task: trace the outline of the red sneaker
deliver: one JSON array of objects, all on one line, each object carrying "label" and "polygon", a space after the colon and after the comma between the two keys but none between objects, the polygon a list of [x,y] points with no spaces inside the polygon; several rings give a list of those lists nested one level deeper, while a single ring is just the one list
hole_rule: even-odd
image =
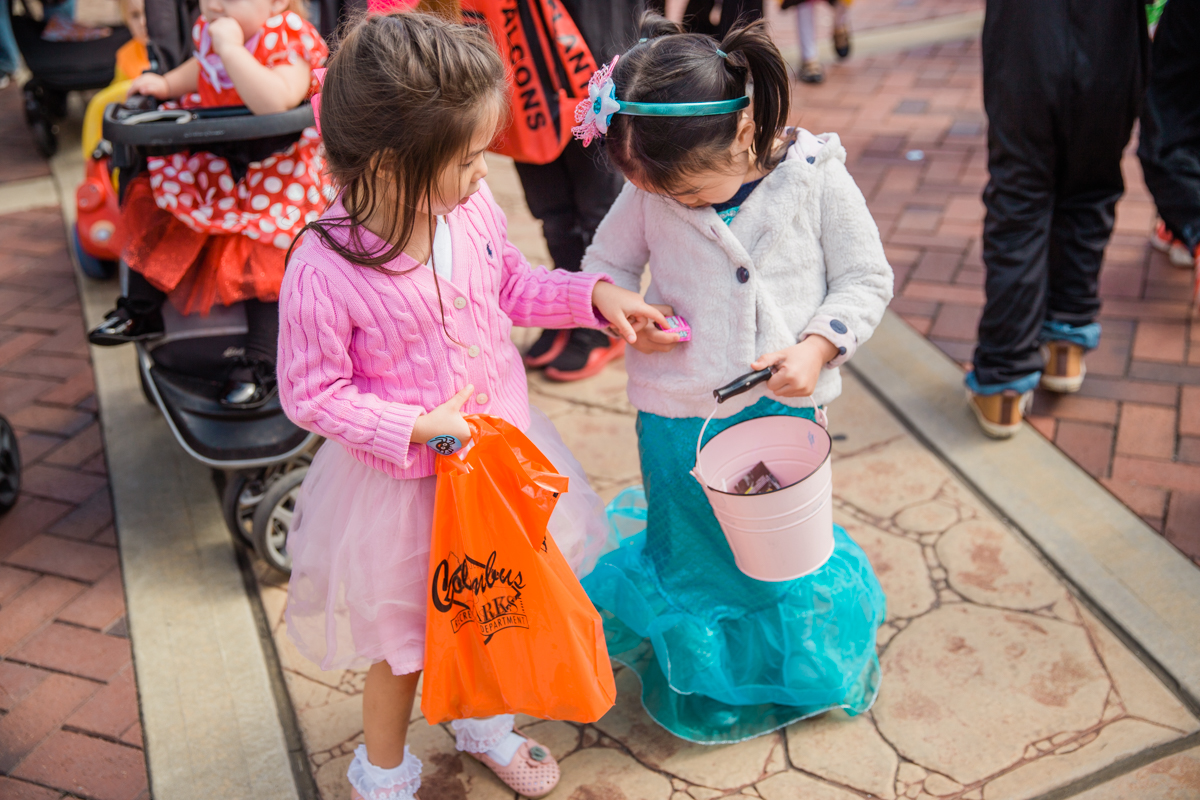
[{"label": "red sneaker", "polygon": [[1195,268],[1192,298],[1192,313],[1196,316],[1200,316],[1200,245],[1198,245],[1193,256],[1194,270]]},{"label": "red sneaker", "polygon": [[530,368],[541,368],[551,363],[560,355],[567,345],[570,337],[571,330],[545,330],[539,338],[530,348],[523,357],[524,364]]},{"label": "red sneaker", "polygon": [[1172,246],[1168,253],[1168,260],[1174,266],[1180,269],[1193,269],[1195,262],[1194,254],[1189,252],[1185,245],[1177,240]]},{"label": "red sneaker", "polygon": [[1151,245],[1157,250],[1164,253],[1168,252],[1177,241],[1174,236],[1167,227],[1164,221],[1159,219],[1150,241]]},{"label": "red sneaker", "polygon": [[570,340],[562,352],[544,371],[545,376],[552,380],[562,382],[574,381],[593,376],[601,371],[610,361],[623,356],[626,342],[621,339],[612,339],[603,332],[589,329],[577,329],[571,332]]},{"label": "red sneaker", "polygon": [[1192,269],[1194,264],[1194,254],[1188,250],[1184,243],[1177,239],[1166,226],[1165,222],[1160,219],[1157,224],[1155,231],[1151,239],[1152,246],[1159,251],[1167,253],[1169,262],[1174,266],[1181,269]]}]

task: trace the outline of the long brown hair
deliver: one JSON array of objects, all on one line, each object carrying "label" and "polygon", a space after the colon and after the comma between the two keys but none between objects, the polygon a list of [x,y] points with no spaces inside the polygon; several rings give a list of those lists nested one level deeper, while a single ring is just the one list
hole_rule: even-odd
[{"label": "long brown hair", "polygon": [[[466,155],[480,124],[506,108],[506,73],[487,31],[454,23],[432,14],[410,12],[360,18],[350,24],[331,59],[321,92],[321,129],[328,172],[342,195],[346,217],[323,217],[304,226],[332,250],[352,263],[390,274],[397,274],[384,266],[398,257],[413,237],[421,202],[431,209],[440,175],[450,164]],[[379,211],[384,224],[383,247],[367,245],[362,236],[362,225]],[[331,234],[336,228],[349,232],[344,244]],[[397,199],[391,208],[383,204],[384,196]],[[387,182],[389,191],[381,194],[379,182]]]},{"label": "long brown hair", "polygon": [[[679,25],[648,11],[640,20],[639,42],[620,58],[613,75],[618,99],[635,102],[666,103],[717,101],[741,97],[753,86],[754,155],[758,166],[769,171],[781,158],[774,140],[785,128],[789,110],[789,85],[786,65],[762,20],[732,28],[719,43],[705,35],[683,33]],[[604,141],[608,157],[622,172],[662,191],[674,191],[689,175],[723,166],[736,134],[739,114],[689,117],[654,117],[614,115]]]}]

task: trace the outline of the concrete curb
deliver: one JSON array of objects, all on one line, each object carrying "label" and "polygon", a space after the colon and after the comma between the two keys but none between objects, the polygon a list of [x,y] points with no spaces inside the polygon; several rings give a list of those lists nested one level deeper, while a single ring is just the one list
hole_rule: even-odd
[{"label": "concrete curb", "polygon": [[[113,500],[151,793],[162,800],[209,800],[214,797],[289,800],[314,796],[312,781],[269,635],[264,640],[263,625],[218,504],[209,470],[187,456],[172,437],[160,413],[143,398],[133,348],[92,348],[91,353]],[[83,178],[79,147],[64,146],[51,165],[68,228],[74,217],[73,188]],[[117,283],[91,281],[76,272],[86,325],[94,326],[113,305]]]},{"label": "concrete curb", "polygon": [[0,215],[58,205],[59,199],[55,182],[51,175],[31,179],[6,183],[0,199]]},{"label": "concrete curb", "polygon": [[936,452],[1035,546],[1119,632],[1194,709],[1200,708],[1200,570],[1031,426],[1009,441],[987,440],[965,403],[961,369],[891,311],[870,341],[858,350],[852,369],[932,451]]}]

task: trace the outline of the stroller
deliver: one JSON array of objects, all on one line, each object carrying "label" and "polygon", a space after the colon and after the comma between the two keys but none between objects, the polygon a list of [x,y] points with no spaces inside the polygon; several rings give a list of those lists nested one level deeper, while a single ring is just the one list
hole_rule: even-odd
[{"label": "stroller", "polygon": [[[16,0],[11,0],[9,4],[13,33],[22,56],[33,77],[23,87],[25,117],[37,150],[43,157],[50,158],[57,151],[57,122],[66,116],[67,96],[69,92],[103,88],[111,82],[117,50],[130,39],[130,33],[123,27],[113,28],[111,35],[91,41],[69,42],[46,41],[41,38],[48,19],[34,16],[30,4],[22,0],[19,15]],[[57,4],[47,2],[39,5],[43,8]]]},{"label": "stroller", "polygon": [[[163,308],[165,336],[136,343],[141,384],[147,400],[160,409],[178,443],[194,458],[215,470],[226,524],[236,536],[249,542],[268,565],[286,574],[291,570],[286,541],[300,487],[321,438],[292,424],[284,414],[277,395],[257,409],[230,409],[218,402],[231,360],[242,355],[247,327],[244,305],[215,306],[207,316],[183,316],[168,303]],[[147,157],[181,151],[294,137],[315,123],[309,104],[278,114],[254,116],[245,107],[160,111],[152,98],[136,97],[124,106],[114,104],[106,107],[102,135],[112,148],[112,161],[122,196],[131,179],[145,170]],[[153,0],[147,4],[147,26],[160,58],[163,73],[182,61],[188,50],[195,8],[185,0]],[[120,263],[121,288],[127,288],[128,265]]]},{"label": "stroller", "polygon": [[7,513],[16,504],[21,486],[21,469],[22,465],[17,435],[6,418],[0,415],[0,515]]}]

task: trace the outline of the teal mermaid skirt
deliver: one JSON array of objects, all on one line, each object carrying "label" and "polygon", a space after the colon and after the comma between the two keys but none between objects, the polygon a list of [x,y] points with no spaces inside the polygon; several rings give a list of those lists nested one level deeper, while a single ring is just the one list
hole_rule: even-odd
[{"label": "teal mermaid skirt", "polygon": [[[609,654],[636,671],[641,678],[643,705],[654,720],[680,738],[699,743],[727,743],[751,738],[836,707],[856,715],[871,707],[877,694],[880,674],[875,648],[876,630],[885,617],[885,597],[866,555],[837,525],[833,554],[821,568],[799,579],[779,583],[757,581],[740,572],[703,491],[689,472],[703,419],[671,419],[640,412],[637,425],[644,488],[627,489],[609,505],[609,518],[620,547],[604,556],[582,585],[603,616]],[[766,398],[732,417],[710,423],[706,439],[747,418],[783,414],[813,418],[812,409],[795,409]]]}]

